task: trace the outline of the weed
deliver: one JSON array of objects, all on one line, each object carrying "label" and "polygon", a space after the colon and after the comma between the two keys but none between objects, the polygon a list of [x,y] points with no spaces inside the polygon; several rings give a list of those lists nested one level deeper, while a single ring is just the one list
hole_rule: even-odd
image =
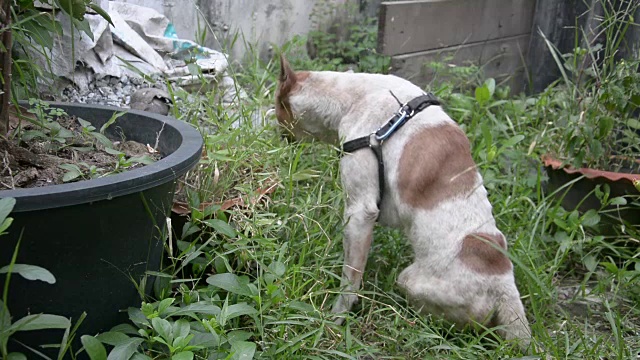
[{"label": "weed", "polygon": [[[184,187],[191,214],[184,225],[173,230],[174,239],[166,246],[171,260],[164,272],[156,275],[156,299],[129,311],[134,326],[113,329],[130,337],[126,344],[136,344],[137,352],[157,359],[190,352],[197,358],[238,358],[242,355],[257,358],[500,358],[521,357],[510,345],[494,338],[492,329],[464,333],[438,321],[416,314],[394,284],[399,271],[410,261],[410,250],[400,233],[377,227],[358,307],[349,316],[344,326],[336,326],[329,311],[340,285],[343,196],[338,175],[338,152],[332,146],[316,143],[287,143],[267,116],[273,96],[276,70],[274,62],[261,62],[257,58],[233,76],[247,88],[248,96],[227,107],[214,93],[200,100],[183,96],[180,118],[216,132],[206,135],[206,151],[201,166],[190,174]],[[533,98],[506,98],[504,89],[490,79],[469,90],[457,92],[455,84],[441,84],[433,88],[471,139],[474,157],[484,177],[499,227],[507,234],[518,283],[532,326],[536,354],[553,358],[626,358],[640,347],[637,334],[638,268],[636,254],[592,232],[602,213],[566,212],[545,190],[545,176],[538,164],[542,149],[535,145],[539,127],[545,125],[535,117],[545,104]],[[171,338],[163,328],[179,329],[184,336],[187,320],[191,349],[167,344]],[[189,315],[180,309],[204,309]],[[618,251],[620,258],[609,257],[612,249]],[[163,311],[158,310],[168,302],[172,304]]]},{"label": "weed", "polygon": [[540,116],[551,121],[540,138],[542,143],[552,155],[577,168],[588,167],[611,171],[634,173],[640,171],[640,166],[635,160],[640,157],[640,123],[637,118],[640,101],[640,93],[638,68],[640,64],[637,58],[628,60],[617,61],[619,49],[629,28],[637,25],[632,17],[640,7],[640,3],[634,2],[617,3],[607,0],[603,0],[599,2],[605,16],[594,30],[595,34],[602,35],[604,44],[598,42],[600,35],[590,40],[588,34],[576,34],[576,44],[584,44],[582,48],[577,46],[570,54],[559,54],[557,49],[545,38],[548,46],[562,74],[562,80],[553,84],[540,96],[540,100],[546,104]]}]

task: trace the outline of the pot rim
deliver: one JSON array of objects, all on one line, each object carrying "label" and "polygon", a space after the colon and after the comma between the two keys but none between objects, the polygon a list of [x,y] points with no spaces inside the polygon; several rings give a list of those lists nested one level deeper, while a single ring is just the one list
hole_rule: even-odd
[{"label": "pot rim", "polygon": [[118,112],[125,111],[131,114],[152,119],[175,129],[181,136],[181,143],[174,152],[152,164],[124,172],[95,179],[85,180],[71,183],[32,188],[5,190],[0,191],[0,198],[12,197],[16,199],[16,204],[13,211],[17,212],[39,210],[69,206],[98,201],[143,191],[175,179],[183,175],[197,164],[201,156],[203,143],[203,139],[199,131],[185,122],[165,116],[148,112],[102,105],[58,102],[48,102],[51,107],[98,109],[103,111]]},{"label": "pot rim", "polygon": [[569,174],[581,174],[590,179],[603,178],[613,181],[625,181],[633,184],[640,181],[640,174],[634,174],[614,172],[601,170],[590,168],[575,168],[568,164],[562,164],[564,163],[548,154],[542,156],[543,163],[546,167],[550,167],[556,170],[563,170]]}]

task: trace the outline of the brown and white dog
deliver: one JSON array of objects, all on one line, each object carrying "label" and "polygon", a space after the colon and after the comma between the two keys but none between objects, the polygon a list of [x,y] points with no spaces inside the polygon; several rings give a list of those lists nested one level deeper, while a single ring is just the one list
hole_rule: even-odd
[{"label": "brown and white dog", "polygon": [[[512,263],[506,254],[507,244],[503,235],[496,225],[483,181],[471,156],[470,144],[465,134],[440,106],[431,106],[418,113],[382,145],[385,182],[383,201],[379,210],[377,204],[379,192],[377,159],[372,151],[364,149],[343,155],[340,165],[342,183],[347,195],[345,214],[343,289],[333,308],[334,313],[348,312],[356,301],[371,244],[375,221],[402,229],[411,242],[414,255],[414,262],[401,272],[397,281],[415,307],[426,313],[445,318],[461,327],[474,322],[500,327],[497,332],[506,339],[518,339],[521,346],[527,347],[530,339],[530,330],[514,277]],[[390,91],[403,103],[424,94],[421,89],[408,81],[392,75],[306,71],[294,72],[285,58],[281,56],[281,70],[276,95],[276,115],[280,124],[289,129],[296,138],[313,138],[336,144],[370,134],[383,125],[399,106]]]}]

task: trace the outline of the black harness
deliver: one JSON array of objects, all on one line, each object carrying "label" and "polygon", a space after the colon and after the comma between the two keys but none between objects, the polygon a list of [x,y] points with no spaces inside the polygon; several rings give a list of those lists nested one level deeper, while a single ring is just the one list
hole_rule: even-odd
[{"label": "black harness", "polygon": [[374,132],[369,135],[345,142],[342,147],[343,152],[349,153],[364,148],[370,148],[376,156],[378,163],[379,191],[380,194],[377,202],[378,210],[381,205],[385,186],[384,173],[384,165],[382,151],[382,143],[392,135],[410,119],[417,113],[432,105],[440,105],[440,103],[433,94],[429,93],[413,99],[400,107],[400,109],[389,119],[387,123]]}]

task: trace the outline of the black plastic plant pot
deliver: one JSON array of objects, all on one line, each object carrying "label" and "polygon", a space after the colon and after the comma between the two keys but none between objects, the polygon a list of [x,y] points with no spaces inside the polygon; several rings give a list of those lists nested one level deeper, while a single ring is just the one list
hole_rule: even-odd
[{"label": "black plastic plant pot", "polygon": [[[154,277],[145,275],[147,271],[158,271],[161,265],[166,219],[170,212],[177,180],[197,164],[201,155],[203,141],[199,132],[187,124],[168,117],[140,111],[129,110],[109,127],[106,135],[114,139],[132,140],[145,144],[157,145],[163,158],[156,163],[114,175],[80,182],[29,189],[0,191],[0,198],[13,197],[17,201],[11,216],[15,219],[7,234],[0,237],[0,266],[9,265],[14,248],[21,237],[17,263],[41,266],[50,271],[56,278],[55,284],[26,280],[17,275],[11,277],[7,307],[15,321],[27,314],[50,313],[71,318],[73,323],[86,311],[87,315],[78,330],[74,348],[78,351],[80,335],[104,332],[127,319],[126,308],[140,306],[143,293],[149,294]],[[98,129],[110,119],[114,112],[126,110],[106,106],[60,103],[51,103],[51,105],[90,122]],[[56,330],[17,333],[15,339],[41,351],[38,345],[61,341],[64,332]],[[12,349],[29,352],[22,346],[10,341]],[[4,286],[5,276],[1,276],[0,285]],[[57,350],[44,352],[56,354]]]}]

